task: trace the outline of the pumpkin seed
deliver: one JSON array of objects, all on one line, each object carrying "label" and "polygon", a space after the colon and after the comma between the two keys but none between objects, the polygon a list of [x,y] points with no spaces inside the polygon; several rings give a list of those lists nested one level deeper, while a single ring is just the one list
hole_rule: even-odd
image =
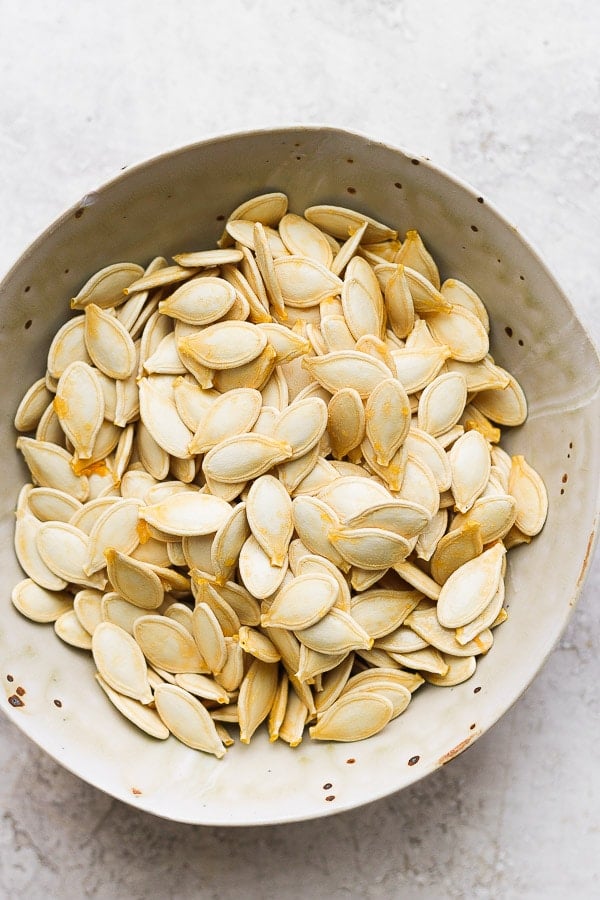
[{"label": "pumpkin seed", "polygon": [[185,627],[173,619],[159,615],[143,615],[136,619],[133,625],[134,638],[148,661],[154,668],[163,669],[168,672],[180,674],[189,673],[206,673],[206,665],[201,656],[194,640]]},{"label": "pumpkin seed", "polygon": [[393,703],[383,694],[362,691],[358,689],[342,696],[320,714],[316,724],[309,729],[310,737],[317,740],[350,741],[362,740],[372,736],[382,730],[392,718],[394,711]]},{"label": "pumpkin seed", "polygon": [[152,701],[153,697],[147,677],[147,669],[143,653],[134,639],[124,630],[117,625],[107,622],[102,622],[95,628],[92,638],[92,650],[94,661],[103,680],[114,690],[121,694],[146,704]]},{"label": "pumpkin seed", "polygon": [[96,680],[114,706],[131,722],[147,734],[161,740],[167,739],[171,732],[164,724],[155,710],[148,707],[136,700],[126,696],[114,690],[102,677],[99,672],[95,674]]},{"label": "pumpkin seed", "polygon": [[71,595],[65,592],[45,589],[30,578],[28,578],[18,583],[11,591],[11,600],[16,609],[23,615],[32,621],[42,623],[54,622],[63,614],[72,609],[73,599]]},{"label": "pumpkin seed", "polygon": [[209,714],[199,700],[178,685],[165,684],[157,687],[154,694],[157,713],[171,733],[187,746],[213,754],[218,758],[222,758],[226,751],[218,735],[214,724]]},{"label": "pumpkin seed", "polygon": [[515,525],[523,534],[530,537],[534,536],[540,532],[545,522],[548,509],[548,500],[545,486],[539,474],[527,463],[522,455],[517,455],[512,457],[508,486],[508,491],[516,499],[516,512]]}]

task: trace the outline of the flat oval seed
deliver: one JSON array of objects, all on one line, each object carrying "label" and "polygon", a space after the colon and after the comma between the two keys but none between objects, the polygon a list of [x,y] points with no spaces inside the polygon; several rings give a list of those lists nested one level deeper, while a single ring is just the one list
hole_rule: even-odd
[{"label": "flat oval seed", "polygon": [[232,307],[236,298],[236,292],[232,285],[221,278],[209,276],[191,280],[179,287],[165,300],[159,303],[158,308],[161,313],[189,324],[201,326],[211,324],[222,318]]},{"label": "flat oval seed", "polygon": [[469,431],[460,437],[454,444],[449,453],[449,458],[452,474],[452,491],[457,509],[463,513],[467,512],[484,489],[489,479],[491,465],[489,445],[485,438],[477,431]]},{"label": "flat oval seed", "polygon": [[102,569],[106,564],[104,553],[110,546],[125,554],[131,554],[140,542],[140,532],[138,528],[141,501],[136,498],[117,500],[118,501],[109,505],[107,509],[98,517],[89,534],[88,555],[85,567],[86,574],[92,574]]},{"label": "flat oval seed", "polygon": [[52,399],[52,393],[47,389],[45,379],[41,378],[32,385],[25,394],[21,401],[15,414],[14,425],[17,431],[28,432],[36,429],[43,414]]},{"label": "flat oval seed", "polygon": [[26,512],[18,512],[17,517],[14,542],[17,558],[25,573],[40,587],[52,591],[59,591],[67,586],[67,580],[60,577],[45,563],[39,551],[37,544],[38,535],[43,525],[32,515]]},{"label": "flat oval seed", "polygon": [[209,478],[228,484],[240,483],[258,477],[266,472],[275,465],[290,457],[293,451],[289,444],[264,435],[250,433],[234,437],[223,441],[208,452],[204,458],[203,471]]},{"label": "flat oval seed", "polygon": [[189,446],[193,436],[191,432],[180,419],[173,397],[168,396],[159,389],[148,378],[142,378],[139,383],[140,413],[144,425],[155,441],[163,450],[171,455],[184,460],[190,456]]},{"label": "flat oval seed", "polygon": [[229,703],[229,696],[222,686],[208,676],[200,674],[189,674],[179,674],[175,676],[176,684],[188,692],[201,698],[214,701],[221,704],[225,704]]},{"label": "flat oval seed", "polygon": [[398,380],[391,378],[377,385],[369,396],[365,408],[366,433],[374,449],[378,465],[387,466],[396,452],[403,443],[408,433],[411,421],[410,401],[402,385]]},{"label": "flat oval seed", "polygon": [[393,350],[392,354],[396,367],[396,376],[403,386],[408,394],[412,394],[423,389],[438,375],[450,353],[450,349],[444,345],[430,348],[414,350],[405,349]]},{"label": "flat oval seed", "polygon": [[74,610],[71,609],[58,617],[54,623],[54,630],[58,637],[66,643],[79,649],[92,650],[92,638],[80,623]]},{"label": "flat oval seed", "polygon": [[184,626],[172,619],[158,615],[146,615],[138,617],[133,626],[134,636],[144,655],[152,666],[173,673],[181,674],[186,673],[202,673],[206,671],[206,665],[199,652],[196,643]]},{"label": "flat oval seed", "polygon": [[384,321],[384,312],[383,299],[378,284],[376,292],[369,291],[360,280],[347,276],[343,283],[341,298],[344,316],[349,329],[356,341],[363,335],[372,335],[379,336],[383,333]]},{"label": "flat oval seed", "polygon": [[368,216],[353,210],[338,206],[330,205],[316,205],[308,208],[304,211],[305,218],[319,228],[337,238],[345,240],[366,221],[368,225],[363,237],[363,242],[367,244],[376,242],[396,239],[398,232]]},{"label": "flat oval seed", "polygon": [[297,577],[286,587],[281,590],[266,613],[261,618],[261,625],[265,627],[274,626],[294,630],[307,628],[322,619],[334,605],[337,599],[339,590],[337,581],[328,574],[309,573]]},{"label": "flat oval seed", "polygon": [[102,622],[96,628],[92,637],[92,651],[96,665],[101,676],[107,684],[119,693],[137,700],[142,703],[152,702],[152,692],[148,681],[146,664],[143,653],[134,639],[125,631],[118,626],[108,622]]},{"label": "flat oval seed", "polygon": [[64,491],[82,502],[88,498],[89,492],[89,483],[87,477],[75,475],[71,466],[72,457],[66,450],[51,443],[22,436],[17,439],[16,446],[22,453],[34,481],[39,485]]},{"label": "flat oval seed", "polygon": [[333,456],[339,460],[361,444],[365,433],[365,410],[359,394],[354,388],[341,388],[331,398],[328,405],[328,419],[327,426],[332,448]]},{"label": "flat oval seed", "polygon": [[192,630],[195,642],[210,671],[215,674],[221,672],[227,660],[227,650],[223,631],[213,610],[205,603],[198,603],[193,612]]},{"label": "flat oval seed", "polygon": [[78,360],[88,363],[92,362],[85,345],[85,316],[76,316],[65,323],[58,331],[53,339],[48,352],[48,372],[52,378],[58,379],[69,364]]},{"label": "flat oval seed", "polygon": [[482,391],[471,401],[474,407],[498,425],[515,426],[522,424],[527,416],[527,404],[525,396],[521,387],[517,381],[510,373],[506,373],[510,381],[506,388],[499,390],[492,390]]},{"label": "flat oval seed", "polygon": [[433,436],[442,434],[458,422],[465,408],[467,396],[467,388],[465,378],[458,373],[450,372],[437,376],[423,391],[419,400],[418,413],[418,427]]},{"label": "flat oval seed", "polygon": [[450,528],[451,532],[467,523],[476,523],[480,526],[483,545],[503,538],[514,524],[516,515],[516,501],[511,495],[498,493],[488,496],[481,496],[466,514],[459,513],[453,519]]},{"label": "flat oval seed", "polygon": [[373,639],[378,639],[400,627],[406,618],[416,607],[423,597],[418,591],[399,591],[391,589],[374,588],[363,592],[352,599],[350,612],[352,616]]},{"label": "flat oval seed", "polygon": [[272,566],[282,567],[293,532],[292,503],[288,493],[279,480],[270,475],[263,475],[254,481],[248,493],[246,509],[247,520],[253,535],[269,558]]},{"label": "flat oval seed", "polygon": [[131,337],[123,325],[113,316],[106,312],[95,304],[91,303],[85,308],[85,342],[88,353],[96,366],[109,377],[117,379],[126,379],[134,372],[136,363],[136,351]]},{"label": "flat oval seed", "polygon": [[400,249],[394,257],[394,262],[406,265],[419,272],[432,283],[435,288],[439,290],[440,286],[440,279],[437,265],[427,250],[417,230],[408,230],[406,234],[405,238]]},{"label": "flat oval seed", "polygon": [[133,635],[133,627],[136,620],[141,617],[144,613],[143,609],[130,603],[123,599],[115,592],[110,592],[103,595],[101,602],[101,611],[102,621],[110,622],[122,628],[129,634]]},{"label": "flat oval seed", "polygon": [[319,228],[313,225],[304,218],[295,214],[287,213],[279,223],[279,233],[290,254],[307,257],[320,263],[327,268],[330,268],[333,258],[333,252],[327,240]]},{"label": "flat oval seed", "polygon": [[54,488],[40,487],[32,490],[29,495],[28,502],[31,512],[41,521],[47,521],[52,520],[65,522],[70,520],[74,513],[83,508],[82,504],[75,498],[65,492]]},{"label": "flat oval seed", "polygon": [[390,325],[393,333],[397,338],[404,339],[410,334],[413,328],[415,316],[414,306],[407,279],[402,265],[398,265],[395,271],[388,280],[385,287],[385,305]]},{"label": "flat oval seed", "polygon": [[334,547],[329,538],[330,534],[340,526],[339,519],[331,507],[317,498],[306,496],[298,496],[293,501],[292,514],[293,512],[294,525],[299,537],[311,553],[315,553],[328,559],[344,571],[348,571],[349,565]]},{"label": "flat oval seed", "polygon": [[96,438],[104,419],[105,409],[104,396],[96,371],[84,362],[75,361],[66,368],[59,380],[53,405],[63,430],[80,458],[91,458]]},{"label": "flat oval seed", "polygon": [[248,671],[241,684],[238,700],[240,739],[242,743],[247,744],[258,727],[268,716],[276,696],[278,681],[278,665],[266,663],[259,659],[254,659]]},{"label": "flat oval seed", "polygon": [[380,528],[351,528],[343,527],[331,533],[330,539],[334,547],[349,564],[368,570],[378,570],[388,568],[405,559],[412,550],[411,543],[400,535]]},{"label": "flat oval seed", "polygon": [[218,758],[222,758],[226,751],[209,714],[199,700],[177,685],[165,684],[157,687],[154,694],[154,698],[158,714],[171,733],[185,745],[214,755]]},{"label": "flat oval seed", "polygon": [[431,517],[428,510],[420,504],[405,500],[390,500],[389,502],[376,504],[353,516],[344,519],[344,524],[352,528],[379,528],[396,533],[408,540],[424,532],[431,522]]},{"label": "flat oval seed", "polygon": [[180,340],[179,345],[188,351],[200,364],[212,369],[229,369],[249,363],[260,355],[265,348],[267,341],[266,335],[258,328],[247,322],[239,321],[228,321],[209,326],[197,334]]},{"label": "flat oval seed", "polygon": [[275,440],[289,444],[293,450],[289,460],[294,460],[304,455],[319,442],[325,431],[327,424],[327,407],[323,400],[317,397],[311,397],[300,400],[296,399],[285,411],[280,414],[273,427],[272,436]]},{"label": "flat oval seed", "polygon": [[310,738],[317,740],[329,740],[351,742],[365,739],[372,736],[382,730],[392,718],[395,707],[387,697],[376,693],[364,692],[357,689],[341,697],[320,715],[316,724],[309,729]]},{"label": "flat oval seed", "polygon": [[314,378],[332,394],[345,387],[354,388],[362,399],[366,399],[378,384],[391,377],[390,370],[379,360],[365,353],[350,350],[332,352],[319,357],[304,357],[302,365]]},{"label": "flat oval seed", "polygon": [[455,306],[448,312],[441,312],[427,315],[427,325],[434,338],[441,344],[448,346],[451,351],[452,358],[462,362],[473,363],[483,359],[489,351],[489,344],[488,333],[478,317],[473,313],[461,306]]},{"label": "flat oval seed", "polygon": [[250,431],[260,412],[262,404],[262,397],[259,391],[248,388],[239,388],[228,392],[222,395],[213,403],[209,407],[199,423],[196,431],[189,445],[189,450],[191,454],[205,453],[220,442],[236,435]]},{"label": "flat oval seed", "polygon": [[361,626],[349,614],[333,607],[327,614],[313,625],[294,632],[299,641],[311,649],[324,653],[337,653],[348,652],[355,649],[371,649],[374,641]]},{"label": "flat oval seed", "polygon": [[252,596],[258,599],[264,599],[271,596],[274,592],[278,590],[286,574],[288,566],[287,555],[283,560],[282,565],[278,567],[271,565],[269,558],[252,533],[242,547],[238,563],[240,579]]},{"label": "flat oval seed", "polygon": [[534,536],[540,532],[547,517],[548,503],[546,488],[540,476],[525,460],[523,456],[517,455],[512,457],[508,486],[508,491],[516,499],[516,515],[515,524],[524,535]]},{"label": "flat oval seed", "polygon": [[195,491],[182,491],[168,497],[159,503],[140,508],[140,517],[158,530],[178,537],[210,534],[217,531],[231,515],[231,506],[225,500]]},{"label": "flat oval seed", "polygon": [[244,651],[254,657],[268,663],[275,663],[279,661],[281,657],[279,652],[275,646],[266,635],[254,629],[247,626],[242,626],[239,630],[239,644]]},{"label": "flat oval seed", "polygon": [[447,628],[456,628],[466,625],[478,616],[490,602],[497,591],[502,569],[503,559],[506,551],[502,544],[496,544],[478,557],[464,564],[451,575],[443,586],[438,600],[437,613],[440,624]]},{"label": "flat oval seed", "polygon": [[86,631],[92,635],[99,624],[103,621],[101,609],[102,592],[94,589],[84,589],[77,592],[73,599],[73,607],[80,622]]},{"label": "flat oval seed", "polygon": [[82,585],[102,589],[105,584],[105,578],[100,574],[86,575],[84,569],[88,556],[88,536],[68,523],[58,522],[46,522],[40,527],[37,537],[37,545],[40,555],[45,563],[59,578]]},{"label": "flat oval seed", "polygon": [[279,256],[274,261],[275,274],[284,300],[287,305],[294,308],[304,308],[318,305],[325,298],[332,295],[339,294],[342,288],[342,281],[327,268],[320,263],[307,257],[293,255]]},{"label": "flat oval seed", "polygon": [[451,687],[462,683],[472,677],[476,669],[476,658],[473,656],[461,658],[452,656],[448,654],[442,654],[444,661],[448,667],[448,671],[444,676],[432,673],[426,673],[425,676],[426,681],[437,686],[445,687]]},{"label": "flat oval seed", "polygon": [[142,276],[144,271],[141,266],[131,263],[118,263],[107,266],[95,273],[84,285],[75,297],[71,299],[71,309],[83,309],[92,303],[101,308],[107,308],[116,306],[124,302],[125,298],[124,292],[131,284]]},{"label": "flat oval seed", "polygon": [[217,530],[211,543],[210,556],[213,571],[220,581],[226,581],[234,572],[242,546],[250,533],[250,527],[248,523],[246,511],[246,503],[242,502],[235,506],[230,516],[222,526]]},{"label": "flat oval seed", "polygon": [[11,591],[11,600],[16,609],[23,615],[32,621],[42,623],[55,622],[63,613],[67,612],[72,608],[73,602],[72,596],[65,592],[48,590],[38,585],[31,578],[20,581]]},{"label": "flat oval seed", "polygon": [[138,701],[123,695],[113,690],[100,674],[96,672],[95,679],[113,704],[124,716],[141,730],[152,737],[162,740],[168,739],[170,733],[154,709],[149,708]]},{"label": "flat oval seed", "polygon": [[319,491],[319,500],[328,505],[343,522],[345,522],[377,504],[386,503],[393,499],[389,491],[381,484],[365,475],[361,477],[350,475],[338,478]]},{"label": "flat oval seed", "polygon": [[429,643],[418,635],[407,626],[402,626],[390,632],[376,641],[375,647],[378,649],[384,650],[389,653],[403,654],[415,652],[428,647]]},{"label": "flat oval seed", "polygon": [[164,590],[158,576],[146,564],[132,559],[128,556],[110,547],[105,553],[107,565],[108,578],[114,589],[124,599],[138,607],[150,610],[156,609],[162,604],[164,597]]}]

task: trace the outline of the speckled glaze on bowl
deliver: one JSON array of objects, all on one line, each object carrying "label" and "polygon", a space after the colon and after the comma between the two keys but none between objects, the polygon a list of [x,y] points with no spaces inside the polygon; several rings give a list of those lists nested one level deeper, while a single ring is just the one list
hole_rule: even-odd
[{"label": "speckled glaze on bowl", "polygon": [[[91,194],[57,221],[28,249],[7,276],[1,288],[2,442],[3,478],[1,517],[3,608],[0,618],[0,703],[13,722],[70,771],[115,797],[160,816],[188,823],[250,825],[307,819],[355,807],[401,789],[452,759],[485,732],[513,703],[532,680],[559,637],[574,606],[593,550],[598,506],[600,415],[598,356],[572,308],[536,254],[515,229],[470,188],[426,161],[359,135],[328,128],[296,127],[226,136],[177,150],[132,168]],[[68,315],[68,300],[93,271],[116,260],[146,262],[156,255],[212,246],[229,211],[251,195],[271,190],[286,191],[293,211],[324,202],[352,206],[403,231],[417,227],[445,275],[465,280],[482,296],[491,315],[493,356],[520,379],[531,409],[526,424],[506,434],[506,446],[525,455],[545,479],[551,504],[545,530],[532,544],[510,553],[507,583],[508,622],[495,633],[495,645],[470,681],[452,689],[422,688],[405,714],[372,739],[354,744],[323,744],[306,740],[295,751],[258,733],[248,748],[237,743],[221,761],[190,750],[174,739],[155,743],[122,719],[93,681],[91,656],[59,642],[50,626],[36,625],[20,617],[8,600],[12,586],[23,577],[12,549],[15,501],[26,470],[14,449],[13,416],[25,388],[43,373],[50,339]],[[20,706],[12,706],[18,686],[25,689]]]}]

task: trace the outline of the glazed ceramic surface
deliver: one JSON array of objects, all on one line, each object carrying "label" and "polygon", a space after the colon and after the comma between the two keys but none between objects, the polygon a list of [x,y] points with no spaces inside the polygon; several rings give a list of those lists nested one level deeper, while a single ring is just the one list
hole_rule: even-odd
[{"label": "glazed ceramic surface", "polygon": [[[598,505],[600,414],[598,356],[572,308],[538,257],[516,230],[471,189],[423,160],[360,136],[331,128],[288,128],[228,136],[188,147],[139,165],[86,197],[49,228],[13,267],[0,288],[3,480],[0,517],[4,603],[0,620],[1,707],[23,731],[70,770],[111,795],[161,816],[194,824],[247,825],[300,820],[352,808],[398,790],[453,759],[490,727],[527,687],[559,637],[574,606],[593,549]],[[249,747],[236,743],[220,761],[187,748],[175,739],[155,743],[122,718],[94,683],[92,655],[60,643],[51,627],[24,620],[9,603],[11,587],[23,577],[12,548],[16,496],[27,472],[14,447],[13,414],[26,387],[43,374],[51,337],[69,315],[68,302],[93,271],[119,260],[147,263],[152,257],[213,246],[229,211],[254,194],[284,190],[295,213],[320,202],[354,207],[400,230],[418,228],[444,276],[464,280],[481,295],[491,316],[493,358],[517,376],[529,400],[529,420],[519,428],[505,431],[503,447],[524,454],[546,481],[550,503],[547,525],[533,543],[510,552],[507,580],[508,621],[496,632],[493,651],[479,663],[474,678],[452,689],[422,687],[405,713],[372,739],[354,744],[313,743],[307,737],[295,751],[258,733]],[[17,708],[7,702],[18,686],[26,689]]]}]

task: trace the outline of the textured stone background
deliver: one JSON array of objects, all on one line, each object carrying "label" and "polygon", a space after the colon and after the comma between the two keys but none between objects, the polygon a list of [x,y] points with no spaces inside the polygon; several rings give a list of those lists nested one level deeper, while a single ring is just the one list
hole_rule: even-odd
[{"label": "textured stone background", "polygon": [[[592,0],[507,0],[500,4],[437,0],[229,0],[220,4],[196,0],[28,1],[0,0],[0,271],[4,272],[34,237],[71,203],[130,163],[213,134],[266,125],[321,123],[353,128],[427,156],[471,182],[509,216],[539,248],[597,341],[600,337],[597,272],[600,195],[600,65],[598,58],[600,6]],[[532,898],[596,897],[600,894],[599,633],[600,562],[597,557],[568,631],[526,696],[467,753],[413,788],[362,809],[314,822],[249,830],[190,827],[158,820],[111,800],[61,769],[2,718],[0,722],[0,897],[5,898],[288,898]]]}]

